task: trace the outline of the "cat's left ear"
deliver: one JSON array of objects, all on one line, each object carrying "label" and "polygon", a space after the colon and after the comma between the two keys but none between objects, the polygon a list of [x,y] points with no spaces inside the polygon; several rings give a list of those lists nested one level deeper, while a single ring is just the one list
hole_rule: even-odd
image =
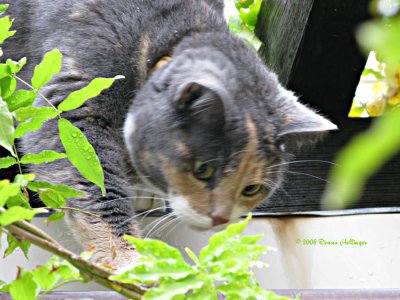
[{"label": "cat's left ear", "polygon": [[287,102],[288,104],[284,107],[284,111],[281,115],[279,124],[278,125],[278,132],[277,137],[283,144],[293,142],[298,146],[313,143],[324,135],[327,131],[336,130],[339,128],[330,121],[313,110],[298,102],[296,97],[290,92],[286,91],[288,96]]}]

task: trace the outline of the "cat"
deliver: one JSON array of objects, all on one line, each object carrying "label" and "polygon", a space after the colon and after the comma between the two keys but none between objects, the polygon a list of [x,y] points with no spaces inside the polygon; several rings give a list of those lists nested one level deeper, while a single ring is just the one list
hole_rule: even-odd
[{"label": "cat", "polygon": [[[97,214],[99,218],[73,211],[67,212],[66,221],[84,248],[95,245],[94,260],[120,267],[138,259],[134,249],[121,237],[125,234],[140,236],[138,224],[131,218],[136,214],[130,204],[132,193],[139,183],[145,183],[150,189],[167,197],[174,214],[190,226],[199,229],[218,228],[236,220],[272,195],[282,181],[282,174],[293,147],[312,143],[327,131],[337,129],[333,123],[299,102],[295,95],[280,85],[276,76],[244,42],[231,35],[223,15],[223,1],[203,0],[111,0],[19,0],[10,2],[9,14],[15,17],[14,28],[19,32],[4,44],[5,55],[15,59],[27,56],[29,62],[20,76],[28,81],[34,67],[47,51],[57,48],[64,54],[63,68],[41,92],[56,106],[72,91],[84,87],[95,77],[126,76],[95,99],[89,101],[77,111],[64,113],[65,117],[82,130],[94,147],[104,168],[106,195],[102,197],[99,188],[83,179],[68,161],[61,160],[48,165],[31,165],[29,171],[37,174],[37,179],[66,184],[84,191],[86,196],[68,200],[69,206]],[[45,149],[64,151],[58,137],[55,121],[48,121],[43,128],[24,137],[20,149],[26,153],[36,153]],[[37,98],[37,105],[47,105],[42,99]]]}]

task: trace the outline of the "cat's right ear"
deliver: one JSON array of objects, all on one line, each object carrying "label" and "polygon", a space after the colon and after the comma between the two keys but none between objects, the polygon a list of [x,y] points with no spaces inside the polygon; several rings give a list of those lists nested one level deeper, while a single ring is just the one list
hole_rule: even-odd
[{"label": "cat's right ear", "polygon": [[174,105],[177,112],[191,118],[191,122],[195,124],[211,126],[223,126],[225,119],[225,106],[221,97],[215,88],[210,87],[203,83],[195,82],[188,82],[179,87],[174,100]]},{"label": "cat's right ear", "polygon": [[176,109],[180,112],[183,112],[187,110],[198,100],[200,100],[200,98],[205,96],[206,94],[210,92],[206,87],[202,85],[195,82],[191,82],[185,84],[179,88],[178,93],[175,98],[175,105]]}]

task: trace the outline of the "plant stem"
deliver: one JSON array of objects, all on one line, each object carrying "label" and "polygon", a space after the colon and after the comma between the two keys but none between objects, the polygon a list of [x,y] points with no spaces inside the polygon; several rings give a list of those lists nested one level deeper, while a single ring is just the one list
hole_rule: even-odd
[{"label": "plant stem", "polygon": [[75,282],[82,282],[82,280],[80,279],[71,279],[60,282],[60,283],[55,285],[49,289],[43,292],[37,299],[38,300],[42,300],[44,297],[45,296],[52,291],[53,291],[58,288],[67,284]]},{"label": "plant stem", "polygon": [[22,171],[21,164],[18,154],[15,144],[13,142],[13,147],[15,154],[15,158],[16,158],[19,171],[20,175],[22,175]]},{"label": "plant stem", "polygon": [[71,207],[64,206],[59,208],[61,210],[68,210],[80,212],[80,213],[89,215],[90,216],[97,217],[95,218],[100,218],[100,216],[96,214],[92,213],[79,209]]},{"label": "plant stem", "polygon": [[20,240],[28,241],[43,249],[56,255],[70,262],[74,266],[79,269],[83,277],[90,279],[131,299],[140,299],[143,294],[144,294],[145,290],[139,286],[117,282],[107,279],[113,274],[107,270],[101,267],[83,259],[77,255],[64,248],[60,245],[39,237],[32,233],[27,231],[23,228],[19,227],[17,223],[14,223],[7,226],[6,229]]},{"label": "plant stem", "polygon": [[43,99],[58,113],[58,117],[61,118],[60,116],[61,112],[52,104],[50,100],[46,97],[38,90],[37,90],[31,85],[25,81],[21,78],[14,74],[13,76],[14,78],[22,83],[31,89],[36,93]]}]

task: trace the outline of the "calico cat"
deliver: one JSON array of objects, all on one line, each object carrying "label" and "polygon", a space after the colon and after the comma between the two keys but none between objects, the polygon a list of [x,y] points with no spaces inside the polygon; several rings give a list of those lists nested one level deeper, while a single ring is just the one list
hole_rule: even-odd
[{"label": "calico cat", "polygon": [[[222,1],[204,0],[53,0],[11,0],[9,12],[16,20],[14,27],[19,32],[4,45],[4,52],[15,60],[27,55],[29,63],[20,77],[29,80],[33,67],[47,51],[57,48],[65,55],[63,68],[41,92],[57,106],[71,91],[84,87],[95,77],[126,76],[111,88],[73,113],[67,112],[63,115],[83,131],[96,150],[104,169],[107,194],[103,198],[99,189],[82,178],[68,162],[61,160],[48,165],[34,165],[29,168],[41,180],[67,184],[86,192],[85,196],[69,200],[69,205],[102,216],[98,218],[75,212],[68,212],[67,223],[83,246],[96,245],[94,260],[120,267],[135,259],[136,253],[122,238],[123,233],[140,236],[138,226],[131,218],[134,214],[130,198],[137,183],[143,182],[156,191],[164,194],[176,215],[194,228],[206,229],[233,221],[269,197],[282,181],[282,171],[289,156],[288,145],[310,144],[325,131],[336,129],[334,124],[298,102],[295,95],[281,86],[276,77],[243,42],[230,34],[224,19]],[[22,152],[32,153],[47,149],[63,152],[54,121],[48,121],[41,130],[29,134],[22,140]],[[172,57],[162,67],[154,68],[165,57]],[[47,105],[39,97],[37,105]]]}]

